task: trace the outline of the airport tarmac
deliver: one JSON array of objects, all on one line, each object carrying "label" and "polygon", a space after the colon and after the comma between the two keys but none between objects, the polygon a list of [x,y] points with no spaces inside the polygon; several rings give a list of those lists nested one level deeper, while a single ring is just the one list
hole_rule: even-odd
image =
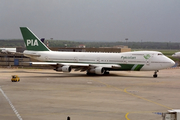
[{"label": "airport tarmac", "polygon": [[[0,68],[0,116],[0,120],[16,120],[20,119],[29,120],[67,120],[68,115],[73,120],[143,120],[162,120],[160,113],[165,112],[170,109],[180,109],[180,68],[161,70],[158,73],[158,78],[152,78],[154,71],[140,72],[131,71],[113,72],[109,75],[103,76],[88,76],[83,72],[73,72],[68,74],[54,71],[55,70],[33,69],[8,69]],[[11,75],[15,75],[13,74],[20,76],[20,82],[11,82]]]}]

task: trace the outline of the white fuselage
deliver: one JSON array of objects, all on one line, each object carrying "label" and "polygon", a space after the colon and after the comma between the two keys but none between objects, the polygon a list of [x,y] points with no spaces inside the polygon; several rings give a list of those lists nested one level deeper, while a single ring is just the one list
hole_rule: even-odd
[{"label": "white fuselage", "polygon": [[40,61],[52,62],[59,63],[65,63],[63,62],[69,63],[94,64],[116,64],[121,66],[121,68],[117,70],[126,70],[145,71],[151,71],[163,69],[168,68],[174,65],[175,64],[172,60],[165,56],[160,52],[152,51],[142,51],[132,52],[116,53],[112,53],[86,52],[67,52],[47,51],[31,51],[25,50],[27,51],[24,51],[25,56],[32,57]]},{"label": "white fuselage", "polygon": [[1,52],[6,52],[4,53],[11,52],[16,52],[16,48],[0,48]]},{"label": "white fuselage", "polygon": [[180,58],[180,52],[177,52],[172,55],[172,56],[176,58]]}]

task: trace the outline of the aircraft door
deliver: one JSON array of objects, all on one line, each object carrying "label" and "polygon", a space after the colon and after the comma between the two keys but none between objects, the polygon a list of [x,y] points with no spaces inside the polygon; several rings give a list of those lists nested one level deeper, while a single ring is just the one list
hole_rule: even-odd
[{"label": "aircraft door", "polygon": [[146,65],[150,65],[151,61],[150,63],[150,60],[146,60]]},{"label": "aircraft door", "polygon": [[74,61],[77,62],[78,62],[78,58],[76,57],[74,57]]},{"label": "aircraft door", "polygon": [[45,56],[45,61],[49,61],[49,60],[48,56]]},{"label": "aircraft door", "polygon": [[97,61],[99,64],[100,62],[100,58],[98,56]]},{"label": "aircraft door", "polygon": [[151,59],[153,58],[154,54],[149,55],[151,54],[146,54],[147,55],[144,55],[145,60],[146,58],[146,65],[150,65],[151,63]]}]

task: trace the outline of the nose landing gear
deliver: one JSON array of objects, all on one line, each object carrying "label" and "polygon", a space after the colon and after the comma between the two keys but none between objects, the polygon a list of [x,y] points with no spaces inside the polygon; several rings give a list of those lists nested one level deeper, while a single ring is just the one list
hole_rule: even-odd
[{"label": "nose landing gear", "polygon": [[160,71],[156,70],[154,73],[153,77],[156,78],[158,76],[157,73],[158,72]]}]

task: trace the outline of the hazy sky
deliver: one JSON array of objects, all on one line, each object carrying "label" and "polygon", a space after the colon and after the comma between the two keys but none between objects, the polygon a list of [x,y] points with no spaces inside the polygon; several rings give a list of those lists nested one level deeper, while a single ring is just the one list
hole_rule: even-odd
[{"label": "hazy sky", "polygon": [[45,37],[44,38],[48,39],[52,38],[60,40],[87,41],[125,41],[125,38],[127,38],[131,41],[135,41],[139,42],[141,41],[174,42],[180,42],[180,0],[0,0],[0,39],[15,39],[22,38],[19,28],[21,26],[25,27],[25,26],[29,27],[39,38]]}]

